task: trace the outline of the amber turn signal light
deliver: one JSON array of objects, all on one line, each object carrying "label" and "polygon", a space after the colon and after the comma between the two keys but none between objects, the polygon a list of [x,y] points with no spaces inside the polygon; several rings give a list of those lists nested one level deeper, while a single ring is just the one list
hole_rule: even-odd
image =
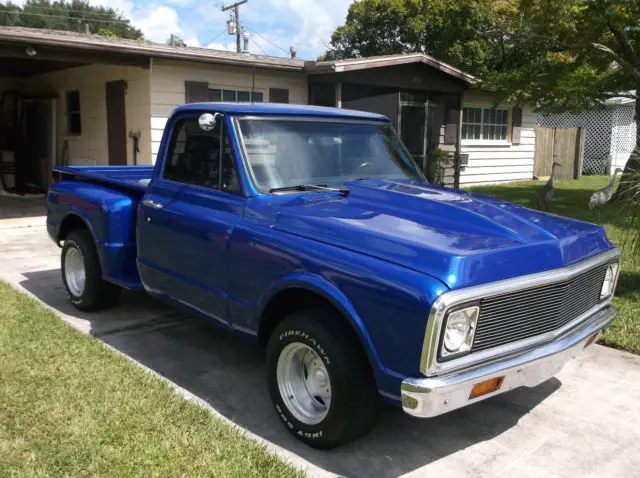
[{"label": "amber turn signal light", "polygon": [[597,332],[593,334],[592,334],[587,340],[584,346],[585,348],[593,343],[598,337],[599,333]]},{"label": "amber turn signal light", "polygon": [[474,385],[470,394],[469,398],[470,400],[499,390],[501,386],[505,376],[501,376],[478,383]]}]

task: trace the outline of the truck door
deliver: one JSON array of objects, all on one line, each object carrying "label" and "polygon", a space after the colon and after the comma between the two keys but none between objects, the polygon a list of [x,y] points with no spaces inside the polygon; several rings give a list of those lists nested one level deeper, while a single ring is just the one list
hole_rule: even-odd
[{"label": "truck door", "polygon": [[184,116],[173,120],[168,145],[164,151],[164,168],[153,180],[141,203],[138,218],[138,258],[140,275],[146,287],[152,292],[162,294],[222,322],[227,322],[227,292],[228,260],[227,247],[231,234],[243,211],[244,202],[237,176],[235,161],[224,126],[224,118],[218,115],[215,128],[206,132],[199,126],[198,114]]}]

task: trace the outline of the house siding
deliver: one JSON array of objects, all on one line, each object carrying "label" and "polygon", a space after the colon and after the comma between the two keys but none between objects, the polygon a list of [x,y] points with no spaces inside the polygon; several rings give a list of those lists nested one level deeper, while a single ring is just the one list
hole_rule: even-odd
[{"label": "house siding", "polygon": [[[68,164],[73,165],[105,165],[109,163],[105,84],[109,81],[125,80],[127,84],[125,100],[126,132],[140,132],[139,152],[137,156],[138,164],[150,164],[151,140],[149,119],[150,113],[149,70],[134,67],[107,65],[89,65],[37,76],[29,79],[22,89],[31,93],[56,95],[59,99],[56,116],[57,130],[56,140],[59,158],[62,153],[64,142],[68,140]],[[81,123],[82,134],[76,136],[67,134],[66,92],[76,90],[80,91]],[[127,137],[127,164],[133,164],[133,145],[131,140]]]},{"label": "house siding", "polygon": [[[511,144],[511,124],[512,110],[509,106],[509,117],[508,140],[502,144],[488,142],[484,144],[480,141],[471,142],[463,140],[461,144],[461,153],[470,154],[467,166],[462,168],[460,176],[460,185],[464,186],[532,179],[534,168],[535,144],[535,130],[537,117],[531,106],[522,106],[522,123],[520,144]],[[495,101],[490,94],[476,91],[466,91],[463,97],[463,106],[490,107],[494,106]]]},{"label": "house siding", "polygon": [[[304,73],[250,68],[213,64],[201,64],[194,62],[163,60],[155,60],[152,67],[151,80],[151,161],[155,163],[165,125],[170,114],[177,107],[185,103],[185,81],[207,82],[211,88],[222,88],[251,90],[254,82],[254,91],[263,93],[265,101],[269,101],[269,88],[287,88],[289,92],[289,103],[307,104],[308,98],[307,78]],[[255,70],[255,80],[252,78]]]}]

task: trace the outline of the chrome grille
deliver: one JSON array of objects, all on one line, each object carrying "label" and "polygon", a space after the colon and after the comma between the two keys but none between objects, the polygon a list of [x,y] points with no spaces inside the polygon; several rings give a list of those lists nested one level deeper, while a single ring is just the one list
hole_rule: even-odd
[{"label": "chrome grille", "polygon": [[562,327],[597,305],[607,266],[606,264],[587,271],[580,275],[569,280],[482,299],[480,303],[480,312],[472,352],[483,350],[539,335]]}]

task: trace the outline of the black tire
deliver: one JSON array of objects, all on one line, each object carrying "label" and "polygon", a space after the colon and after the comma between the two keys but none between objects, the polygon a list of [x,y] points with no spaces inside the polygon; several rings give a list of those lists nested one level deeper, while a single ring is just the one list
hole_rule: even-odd
[{"label": "black tire", "polygon": [[[61,254],[61,264],[62,278],[66,292],[75,307],[83,311],[95,311],[107,308],[116,304],[119,299],[121,288],[102,279],[102,271],[97,251],[92,237],[89,231],[85,229],[71,231],[65,239]],[[85,279],[83,291],[79,294],[68,284],[65,263],[66,256],[72,249],[81,253],[84,264]]]},{"label": "black tire", "polygon": [[[314,309],[293,314],[282,321],[276,328],[270,337],[267,347],[266,368],[268,389],[276,411],[288,430],[300,440],[315,448],[328,449],[344,444],[366,434],[374,428],[380,399],[372,372],[366,357],[353,333],[344,322],[342,317],[337,317],[335,312],[319,309]],[[322,360],[330,378],[331,390],[331,401],[325,416],[319,423],[310,425],[298,420],[283,401],[278,384],[277,369],[280,355],[287,345],[297,342],[306,345],[316,352]]]}]

